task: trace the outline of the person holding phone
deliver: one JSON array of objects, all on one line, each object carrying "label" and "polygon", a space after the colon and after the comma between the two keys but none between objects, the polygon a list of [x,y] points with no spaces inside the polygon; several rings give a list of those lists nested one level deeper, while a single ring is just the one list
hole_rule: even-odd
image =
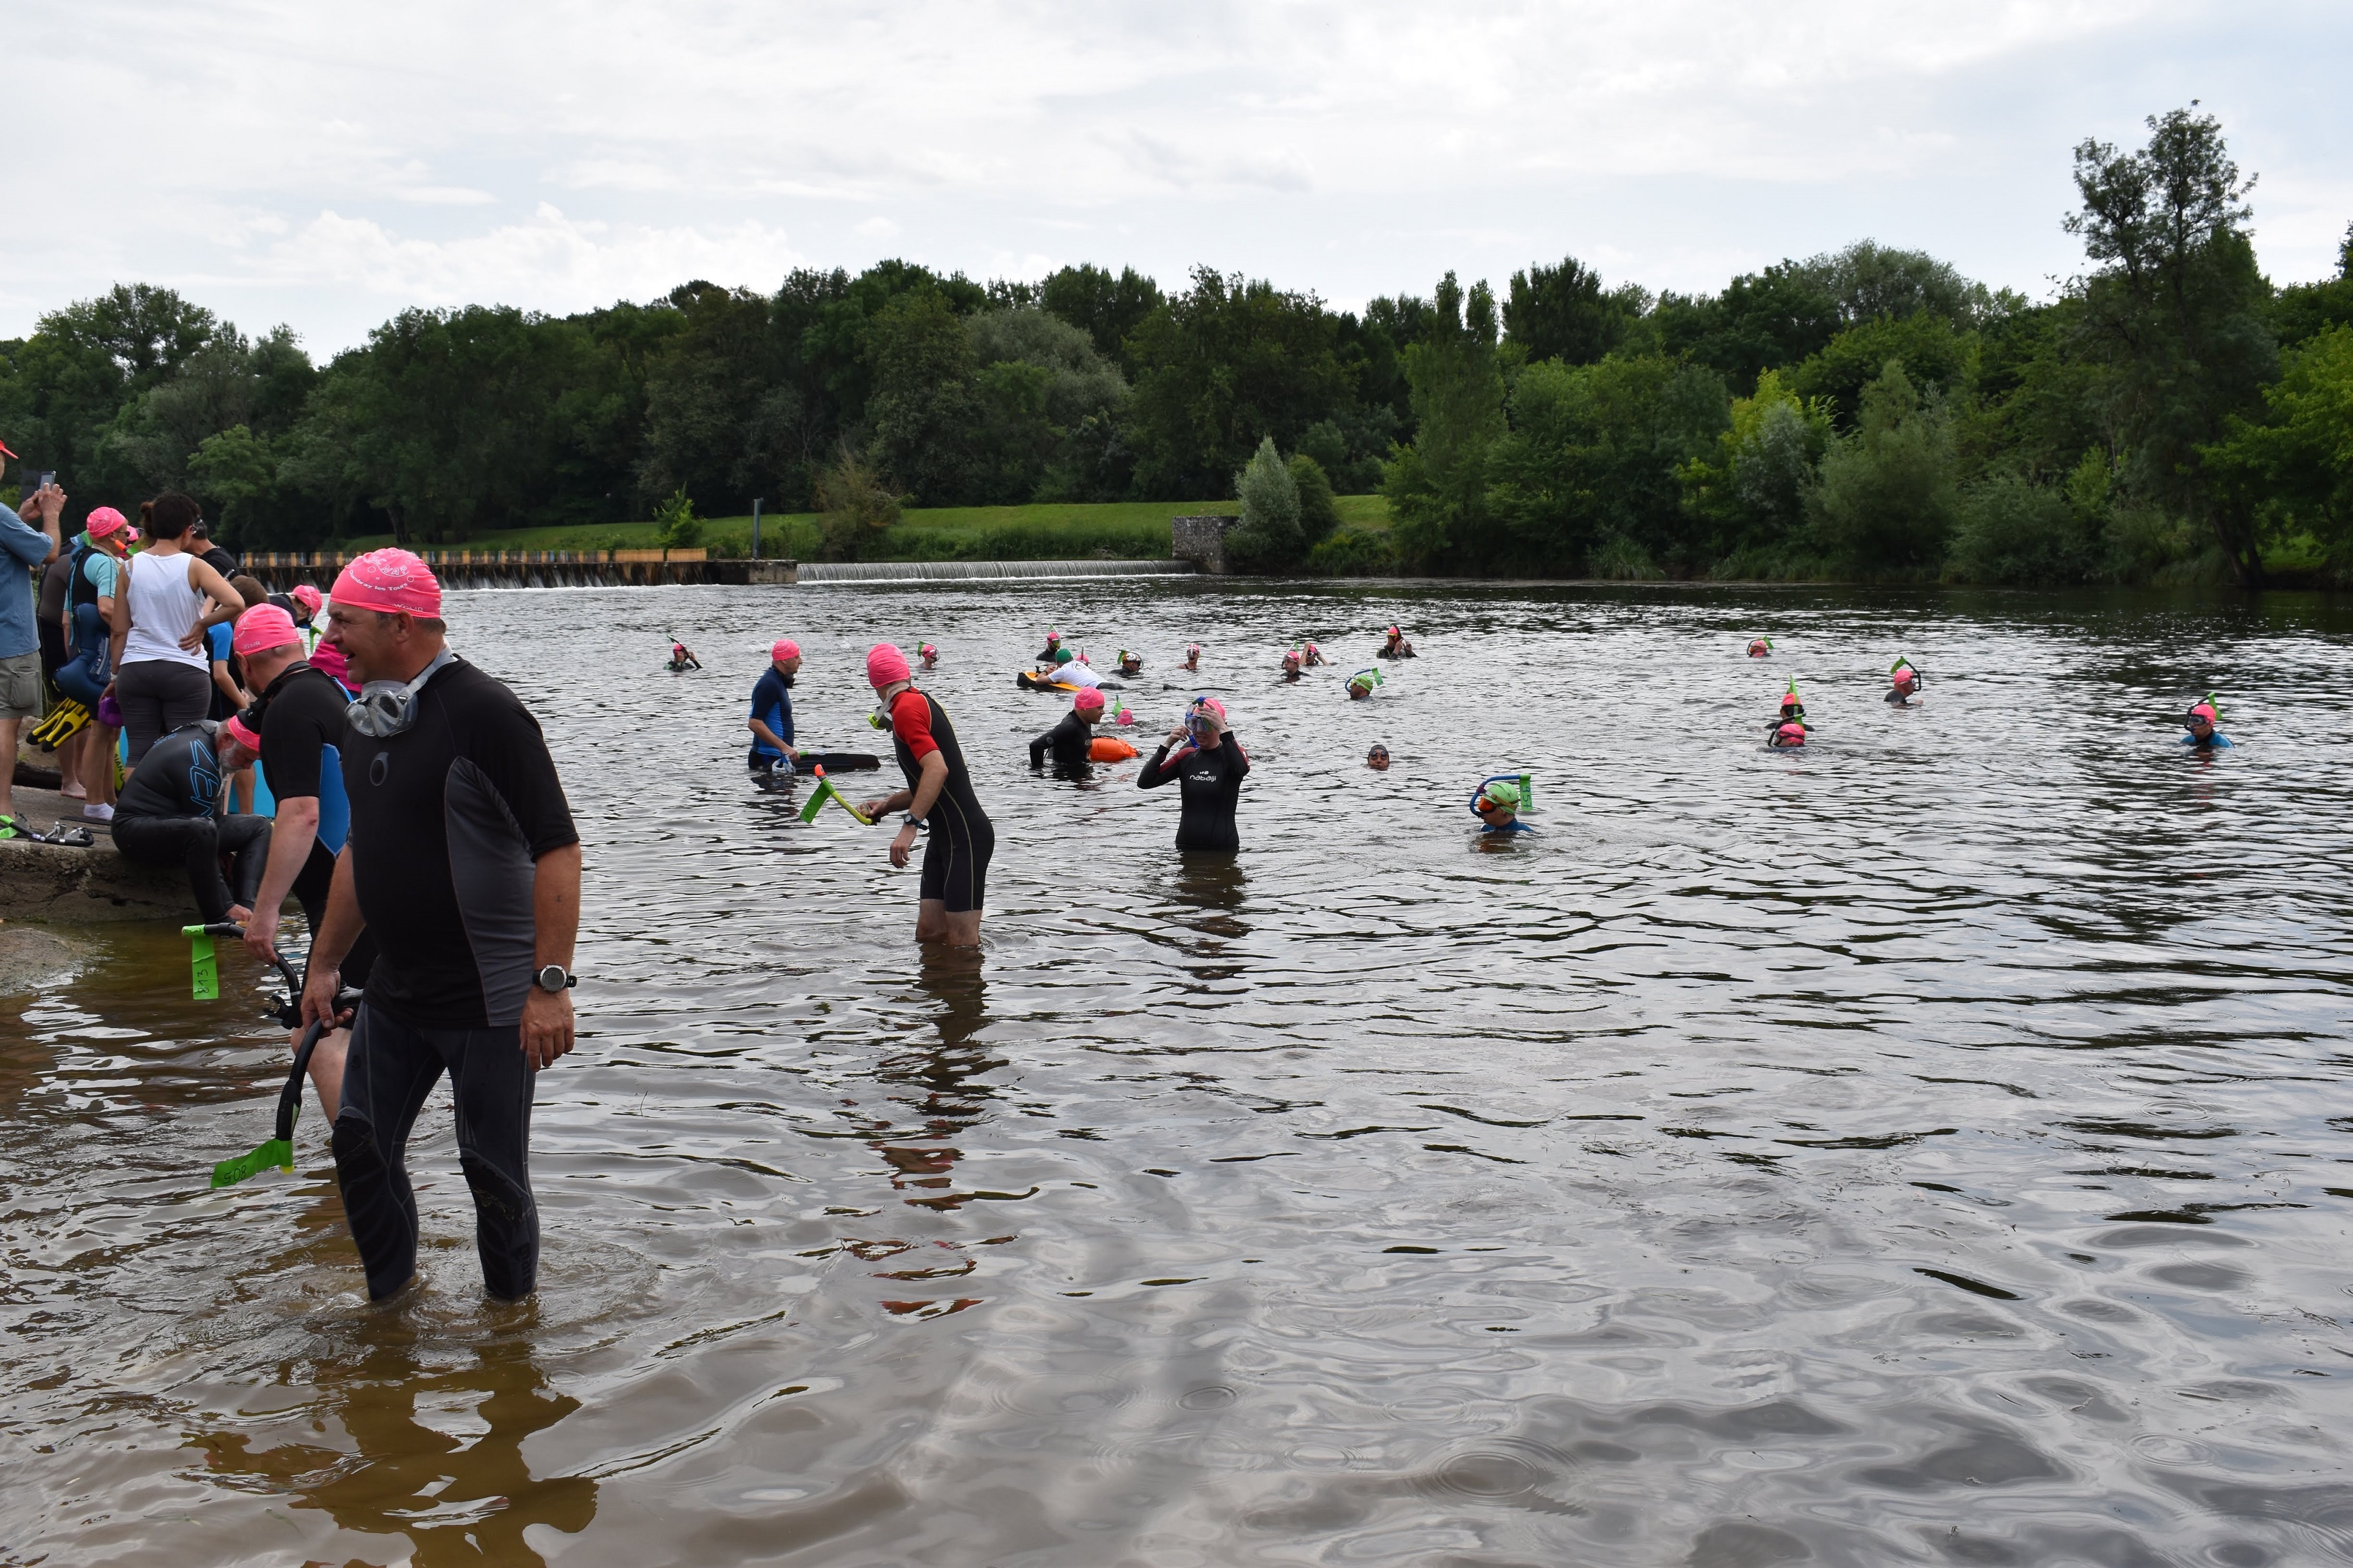
[{"label": "person holding phone", "polygon": [[[58,518],[66,499],[46,474],[22,504],[34,521],[29,521],[16,510],[0,504],[0,564],[12,580],[0,582],[0,757],[8,764],[0,777],[0,840],[26,835],[16,823],[13,795],[13,774],[22,721],[41,716],[43,675],[33,581],[34,570],[44,567],[59,550]],[[4,445],[0,452],[14,458]]]}]

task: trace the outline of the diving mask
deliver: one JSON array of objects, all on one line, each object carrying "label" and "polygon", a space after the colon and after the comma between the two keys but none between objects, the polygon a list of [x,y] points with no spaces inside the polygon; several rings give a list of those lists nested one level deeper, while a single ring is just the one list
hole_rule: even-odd
[{"label": "diving mask", "polygon": [[445,647],[411,681],[376,680],[367,681],[346,710],[347,721],[360,734],[374,739],[388,739],[406,731],[415,723],[419,692],[440,669],[454,662],[454,654]]}]

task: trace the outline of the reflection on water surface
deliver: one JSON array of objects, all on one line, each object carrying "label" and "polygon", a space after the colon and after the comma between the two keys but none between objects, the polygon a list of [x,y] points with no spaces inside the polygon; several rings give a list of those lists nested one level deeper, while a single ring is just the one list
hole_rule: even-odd
[{"label": "reflection on water surface", "polygon": [[[620,1562],[1041,1564],[1308,1563],[2313,1563],[2353,1556],[2346,1266],[2348,963],[2348,611],[2322,601],[1732,590],[1352,589],[1088,582],[955,587],[458,595],[454,640],[528,697],[545,722],[591,848],[581,1050],[542,1083],[533,1173],[547,1227],[542,1295],[517,1309],[481,1303],[445,1095],[419,1124],[427,1284],[385,1312],[364,1308],[314,1106],[299,1130],[300,1169],[213,1195],[203,1175],[267,1125],[280,1047],[240,1002],[194,1005],[171,932],[100,931],[70,986],[0,1004],[0,1245],[6,1248],[0,1563]],[[875,636],[942,646],[935,676],[1001,836],[982,955],[914,952],[912,879],[844,816],[806,826],[742,780],[742,704],[776,635],[808,650],[797,703],[805,742],[871,746],[858,662]],[[1219,692],[1252,756],[1239,861],[1176,856],[1174,799],[1134,789],[1133,762],[1077,784],[1030,773],[1023,742],[1060,710],[1010,679],[1045,625],[1148,659],[1128,700],[1153,739],[1196,689]],[[1462,801],[1487,773],[1534,772],[1536,835],[1485,854]],[[1424,654],[1362,704],[1340,682],[1400,615]],[[2184,756],[2171,715],[2214,686],[2241,750]],[[1765,752],[1760,725],[1794,675],[1817,729],[1802,754]],[[1878,700],[1897,652],[1932,674],[1916,711]],[[1279,687],[1279,649],[1309,634],[1336,666]],[[706,675],[659,672],[671,627],[704,653]],[[1160,679],[1198,638],[1206,672]]]}]

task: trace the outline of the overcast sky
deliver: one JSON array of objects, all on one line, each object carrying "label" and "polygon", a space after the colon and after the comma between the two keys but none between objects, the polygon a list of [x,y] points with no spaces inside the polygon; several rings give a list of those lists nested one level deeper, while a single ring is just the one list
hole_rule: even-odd
[{"label": "overcast sky", "polygon": [[1502,283],[1514,268],[1574,253],[1614,282],[1712,291],[1733,273],[1865,237],[1938,253],[1972,276],[2041,297],[2078,261],[2058,222],[2071,204],[2070,148],[2085,135],[2137,145],[2144,116],[2201,99],[2252,172],[2261,261],[2282,282],[2327,274],[2353,207],[2353,5],[2102,0],[1914,5],[1880,0],[1568,0],[1554,4],[1071,4],[931,0],[880,5],[409,0],[396,6],[304,0],[16,0],[0,10],[12,96],[5,131],[10,219],[0,237],[0,337],[25,334],[41,311],[132,279],[171,285],[253,331],[289,321],[322,359],[404,306],[502,302],[556,313],[659,294],[692,277],[771,290],[792,266],[858,268],[892,255],[976,276],[1034,278],[1071,261],[1134,266],[1171,286],[1197,263],[1265,277],[1349,307],[1380,292],[1425,292],[1445,268]]}]

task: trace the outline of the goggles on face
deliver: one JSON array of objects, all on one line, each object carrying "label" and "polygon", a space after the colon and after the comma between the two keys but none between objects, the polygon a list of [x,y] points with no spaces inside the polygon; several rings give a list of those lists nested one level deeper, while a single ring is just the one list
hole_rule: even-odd
[{"label": "goggles on face", "polygon": [[446,647],[411,681],[378,680],[364,683],[359,696],[346,708],[347,721],[360,733],[372,739],[387,739],[406,731],[416,721],[418,694],[438,671],[454,661],[454,654]]}]

